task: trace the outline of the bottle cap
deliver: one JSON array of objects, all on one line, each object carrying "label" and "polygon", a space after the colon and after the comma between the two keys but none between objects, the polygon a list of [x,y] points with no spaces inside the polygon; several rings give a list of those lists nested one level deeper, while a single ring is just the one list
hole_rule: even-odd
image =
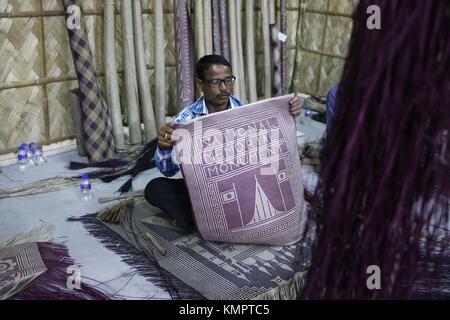
[{"label": "bottle cap", "polygon": [[82,175],[82,179],[85,180],[89,179],[89,177],[87,173],[86,173]]},{"label": "bottle cap", "polygon": [[20,145],[19,150],[25,150],[26,148],[26,144],[24,143]]}]

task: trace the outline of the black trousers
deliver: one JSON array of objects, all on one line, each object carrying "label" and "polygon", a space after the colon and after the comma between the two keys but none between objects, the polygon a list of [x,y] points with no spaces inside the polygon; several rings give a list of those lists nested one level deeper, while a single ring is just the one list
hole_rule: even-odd
[{"label": "black trousers", "polygon": [[173,219],[175,220],[178,226],[188,231],[194,231],[193,215],[191,210],[191,206],[187,190],[184,183],[184,179],[157,178],[150,181],[145,188],[145,199],[154,206],[159,208],[169,215]]}]

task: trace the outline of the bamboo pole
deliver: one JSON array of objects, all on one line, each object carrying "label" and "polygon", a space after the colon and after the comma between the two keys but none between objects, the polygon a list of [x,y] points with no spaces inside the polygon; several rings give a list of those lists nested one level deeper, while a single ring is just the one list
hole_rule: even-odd
[{"label": "bamboo pole", "polygon": [[244,56],[242,41],[242,11],[243,5],[242,0],[236,0],[236,14],[237,30],[236,28],[237,37],[236,42],[237,40],[238,58],[238,63],[239,61],[238,68],[239,78],[241,79],[240,84],[240,99],[245,103],[247,103],[246,80],[245,73],[244,60],[243,56]]},{"label": "bamboo pole", "polygon": [[269,24],[275,24],[276,22],[276,15],[275,4],[275,0],[268,0],[269,18]]},{"label": "bamboo pole", "polygon": [[165,96],[166,92],[165,61],[164,38],[164,23],[163,0],[154,0],[154,29],[155,45],[154,47],[155,69],[154,73],[155,77],[155,106],[156,124],[158,129],[165,125],[166,105],[166,101]]},{"label": "bamboo pole", "polygon": [[222,53],[221,36],[220,27],[220,23],[219,4],[219,0],[212,0],[212,22],[213,44],[213,50],[214,54],[219,55],[223,54]]},{"label": "bamboo pole", "polygon": [[135,0],[133,3],[133,17],[135,38],[136,60],[136,65],[138,80],[138,84],[141,109],[141,113],[144,125],[145,141],[147,143],[157,137],[157,133],[150,89],[150,85],[147,70],[145,59],[144,42],[142,18],[142,13],[141,0]]},{"label": "bamboo pole", "polygon": [[[42,77],[47,77],[47,69],[46,71],[47,63],[45,45],[45,38],[44,21],[43,17],[40,17],[39,30],[39,48],[41,57],[40,64],[40,73]],[[46,140],[50,139],[50,119],[48,97],[48,90],[47,85],[44,84],[42,87],[43,97],[42,101],[44,118],[45,134]],[[40,10],[43,10],[43,0],[39,1]]]},{"label": "bamboo pole", "polygon": [[269,21],[269,15],[268,0],[261,0],[262,28],[263,40],[263,44],[264,52],[263,50],[264,64],[264,98],[271,98],[271,67],[270,48],[270,44]]},{"label": "bamboo pole", "polygon": [[233,67],[233,72],[237,72],[238,77],[234,86],[233,91],[234,95],[240,98],[242,94],[241,89],[241,82],[244,80],[240,78],[239,73],[239,58],[237,40],[237,29],[236,6],[236,0],[228,0],[228,5],[229,27],[230,27],[229,31],[231,52],[231,63]]},{"label": "bamboo pole", "polygon": [[195,23],[196,37],[195,37],[197,56],[199,58],[203,57],[205,54],[205,36],[203,13],[203,1],[201,0],[196,0],[195,3]]},{"label": "bamboo pole", "polygon": [[121,10],[123,42],[124,79],[128,113],[129,135],[129,142],[132,144],[142,143],[142,139],[140,123],[140,117],[138,103],[138,92],[136,74],[136,68],[134,47],[133,24],[131,1],[127,0],[122,0],[121,5]]},{"label": "bamboo pole", "polygon": [[104,31],[104,43],[103,47],[104,51],[104,65],[107,97],[108,105],[110,110],[113,133],[116,147],[124,146],[124,135],[121,110],[117,72],[117,69],[115,55],[115,29],[114,0],[105,0],[104,7],[104,17],[103,21]]},{"label": "bamboo pole", "polygon": [[253,17],[254,11],[254,0],[246,0],[246,41],[247,57],[246,55],[247,67],[248,82],[249,102],[251,103],[257,101],[256,77],[255,68],[255,60],[254,37],[254,21]]},{"label": "bamboo pole", "polygon": [[205,54],[209,55],[213,53],[213,39],[212,33],[213,35],[212,26],[212,15],[211,0],[203,0],[203,7],[204,15],[203,13],[204,21],[204,32],[205,50]]}]

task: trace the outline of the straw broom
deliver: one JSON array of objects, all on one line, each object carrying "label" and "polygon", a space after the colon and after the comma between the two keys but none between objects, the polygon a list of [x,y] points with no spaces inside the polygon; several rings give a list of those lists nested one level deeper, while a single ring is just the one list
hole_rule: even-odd
[{"label": "straw broom", "polygon": [[150,91],[150,87],[145,59],[144,42],[142,16],[141,0],[135,0],[133,3],[133,21],[134,27],[136,55],[136,65],[138,80],[139,94],[141,105],[141,112],[145,130],[145,144],[157,137],[157,131],[156,127],[151,95]]},{"label": "straw broom", "polygon": [[103,20],[104,32],[104,63],[107,99],[110,110],[113,133],[116,147],[120,147],[124,145],[124,135],[120,102],[118,80],[115,53],[115,29],[114,0],[106,0],[104,6],[104,16]]},{"label": "straw broom", "polygon": [[269,15],[268,0],[261,0],[262,25],[263,43],[264,70],[264,98],[271,98],[271,67],[270,48],[270,44],[269,21]]},{"label": "straw broom", "polygon": [[233,90],[234,95],[238,97],[242,96],[241,84],[244,80],[240,78],[239,73],[239,58],[237,40],[237,31],[236,24],[237,26],[236,11],[236,0],[228,0],[228,6],[229,28],[230,28],[229,33],[230,38],[231,56],[231,63],[233,67],[234,65],[234,70],[238,72],[238,76],[235,84]]},{"label": "straw broom", "polygon": [[247,66],[248,84],[249,100],[250,103],[257,101],[256,77],[255,66],[255,60],[254,37],[254,21],[253,16],[254,0],[246,0],[246,44],[247,54],[246,58]]},{"label": "straw broom", "polygon": [[205,50],[205,54],[209,55],[213,53],[212,24],[212,15],[211,0],[203,0],[203,9],[204,15],[203,13],[204,21],[204,32]]},{"label": "straw broom", "polygon": [[155,78],[155,104],[156,124],[158,128],[164,127],[165,123],[166,104],[165,95],[166,91],[165,86],[166,82],[165,71],[165,61],[164,38],[164,23],[163,0],[154,0],[154,32],[155,42],[154,51],[155,62],[154,66],[155,68],[154,72]]},{"label": "straw broom", "polygon": [[242,0],[236,0],[236,16],[237,28],[236,30],[237,36],[238,62],[239,62],[238,66],[238,70],[239,78],[241,79],[240,84],[241,89],[240,90],[240,98],[245,104],[247,101],[246,82],[245,73],[244,60],[243,56],[242,33],[242,9],[243,7]]},{"label": "straw broom", "polygon": [[137,144],[142,142],[140,122],[140,116],[138,104],[138,92],[136,76],[136,67],[134,47],[133,24],[133,19],[131,1],[127,0],[122,0],[121,5],[122,30],[123,38],[123,50],[124,72],[124,78],[127,104],[130,141],[131,144]]}]

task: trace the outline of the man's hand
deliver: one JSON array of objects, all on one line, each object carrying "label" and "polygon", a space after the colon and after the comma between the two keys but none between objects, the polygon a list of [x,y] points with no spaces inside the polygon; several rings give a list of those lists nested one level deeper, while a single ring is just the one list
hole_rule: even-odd
[{"label": "man's hand", "polygon": [[172,140],[172,134],[174,130],[171,128],[170,123],[168,123],[160,129],[158,133],[158,145],[161,150],[168,149],[172,148],[173,143]]},{"label": "man's hand", "polygon": [[294,118],[298,116],[301,112],[300,103],[300,99],[296,96],[290,100],[289,103],[289,112]]}]

